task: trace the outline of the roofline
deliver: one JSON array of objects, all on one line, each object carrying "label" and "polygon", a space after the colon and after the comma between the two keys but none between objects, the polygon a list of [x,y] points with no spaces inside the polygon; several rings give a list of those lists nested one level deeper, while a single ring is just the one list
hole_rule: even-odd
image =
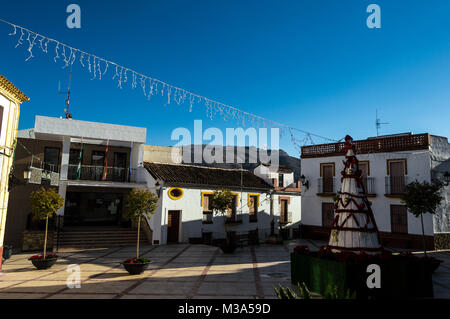
[{"label": "roofline", "polygon": [[[175,182],[163,182],[166,184],[162,186],[195,186],[195,188],[222,188],[226,187],[231,189],[232,190],[240,190],[241,188],[240,186],[222,185],[218,185],[204,184],[180,182],[181,183]],[[251,190],[255,191],[257,190],[266,192],[275,189],[269,185],[267,188],[249,187],[247,187],[243,186],[242,189],[245,190]]]},{"label": "roofline", "polygon": [[245,169],[235,168],[225,168],[213,167],[197,165],[184,164],[180,163],[181,164],[174,163],[154,162],[152,162],[144,161],[144,165],[145,163],[149,164],[166,165],[178,166],[191,167],[199,168],[204,169],[224,170],[227,171],[242,171],[252,173]]},{"label": "roofline", "polygon": [[25,101],[29,101],[31,99],[27,96],[21,91],[11,82],[5,77],[1,75],[0,76],[0,87],[4,89],[9,97],[21,103]]}]

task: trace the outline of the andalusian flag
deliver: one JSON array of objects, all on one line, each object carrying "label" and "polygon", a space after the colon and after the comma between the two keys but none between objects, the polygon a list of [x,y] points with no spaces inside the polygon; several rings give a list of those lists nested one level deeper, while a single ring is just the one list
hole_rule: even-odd
[{"label": "andalusian flag", "polygon": [[107,177],[107,172],[108,166],[107,159],[109,144],[109,140],[107,140],[106,150],[105,152],[104,163],[104,167],[103,180],[105,181]]},{"label": "andalusian flag", "polygon": [[77,171],[77,179],[80,179],[81,177],[81,167],[82,159],[83,147],[83,143],[81,142],[80,152],[79,155]]}]

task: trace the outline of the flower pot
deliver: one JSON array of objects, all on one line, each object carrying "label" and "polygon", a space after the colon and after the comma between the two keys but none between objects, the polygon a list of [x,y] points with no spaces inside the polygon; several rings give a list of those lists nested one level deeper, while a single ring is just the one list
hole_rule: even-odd
[{"label": "flower pot", "polygon": [[140,274],[144,272],[147,268],[150,263],[151,262],[139,263],[124,263],[126,262],[122,263],[122,264],[129,274],[134,275]]},{"label": "flower pot", "polygon": [[39,270],[49,269],[50,268],[56,263],[57,259],[58,258],[48,258],[46,259],[29,259],[35,267]]},{"label": "flower pot", "polygon": [[238,246],[234,243],[225,243],[221,245],[220,246],[221,250],[226,254],[230,254],[234,252]]}]

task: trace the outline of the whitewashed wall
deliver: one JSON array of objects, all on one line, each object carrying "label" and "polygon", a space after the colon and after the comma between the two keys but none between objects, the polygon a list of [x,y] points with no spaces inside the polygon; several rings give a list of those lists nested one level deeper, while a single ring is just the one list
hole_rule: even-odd
[{"label": "whitewashed wall", "polygon": [[[361,161],[366,160],[370,161],[370,177],[375,177],[375,182],[374,189],[377,196],[368,198],[372,203],[372,208],[379,230],[385,232],[391,232],[390,211],[390,204],[396,204],[401,205],[400,199],[385,197],[385,177],[387,176],[386,165],[386,159],[392,159],[405,158],[407,161],[408,183],[417,179],[419,182],[431,180],[431,163],[429,150],[418,150],[416,151],[407,151],[399,153],[386,153],[366,154],[358,155],[357,158]],[[318,191],[318,180],[320,177],[320,163],[335,163],[335,175],[336,189],[340,190],[341,183],[340,181],[341,177],[340,173],[344,166],[343,161],[345,156],[336,156],[332,157],[312,158],[301,159],[301,163],[302,173],[309,182],[309,190],[302,186],[302,224],[318,226],[322,226],[322,202],[333,203],[334,199],[331,197],[320,197],[316,195]],[[413,214],[408,213],[408,234],[422,234],[420,218],[415,218]],[[433,220],[430,214],[424,215],[424,227],[426,235],[433,235]]]},{"label": "whitewashed wall", "polygon": [[[267,166],[263,165],[260,165],[254,169],[254,174],[262,178],[264,181],[270,185],[273,185],[272,180],[274,178],[276,178],[278,183],[279,176],[279,172],[272,172]],[[284,181],[283,185],[276,185],[274,186],[286,187],[292,185],[294,182],[294,174],[293,172],[291,173],[284,173]]]}]

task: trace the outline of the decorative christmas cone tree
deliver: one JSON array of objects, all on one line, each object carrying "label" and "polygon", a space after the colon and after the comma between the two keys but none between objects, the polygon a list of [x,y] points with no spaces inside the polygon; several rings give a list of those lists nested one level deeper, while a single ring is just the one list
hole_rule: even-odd
[{"label": "decorative christmas cone tree", "polygon": [[374,254],[381,252],[383,248],[380,242],[378,229],[371,209],[371,205],[367,198],[365,189],[362,181],[357,159],[355,155],[355,148],[351,137],[348,134],[345,138],[345,144],[344,149],[346,153],[344,164],[345,166],[342,172],[342,183],[341,190],[338,194],[338,198],[335,204],[335,217],[331,229],[328,246],[333,252],[348,251],[357,253],[363,251],[367,253]]}]

